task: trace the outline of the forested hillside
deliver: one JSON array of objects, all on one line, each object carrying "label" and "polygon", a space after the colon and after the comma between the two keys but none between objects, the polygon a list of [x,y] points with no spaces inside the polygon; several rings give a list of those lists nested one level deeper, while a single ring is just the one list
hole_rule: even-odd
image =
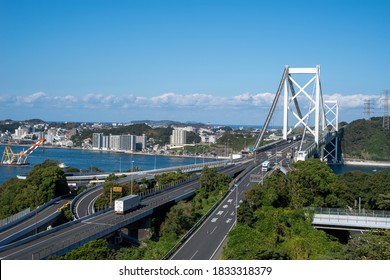
[{"label": "forested hillside", "polygon": [[265,179],[264,184],[258,184],[245,194],[245,199],[238,209],[238,226],[229,233],[228,243],[223,252],[223,259],[358,259],[390,259],[390,231],[374,231],[360,235],[352,235],[348,241],[342,241],[312,226],[312,217],[302,209],[306,207],[354,208],[354,200],[361,196],[362,208],[390,210],[390,173],[385,171],[372,174],[360,172],[353,172],[340,175],[335,175],[327,165],[315,159],[293,163],[294,170],[286,174],[278,171]]},{"label": "forested hillside", "polygon": [[361,120],[356,120],[346,125],[340,130],[341,142],[341,146],[344,158],[355,158],[369,160],[386,161],[390,161],[390,130],[384,129],[382,125],[384,119],[377,117],[379,118],[371,118],[371,120],[359,119]]},{"label": "forested hillside", "polygon": [[0,219],[2,219],[19,212],[27,208],[33,209],[40,205],[41,205],[56,197],[70,193],[69,190],[64,172],[58,165],[59,162],[47,160],[41,164],[34,166],[26,180],[22,180],[15,178],[13,178],[5,182],[0,189]]}]

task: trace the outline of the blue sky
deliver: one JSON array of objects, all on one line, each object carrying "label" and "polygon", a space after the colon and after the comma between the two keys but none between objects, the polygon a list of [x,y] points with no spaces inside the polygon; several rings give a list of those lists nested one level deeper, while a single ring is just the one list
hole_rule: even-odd
[{"label": "blue sky", "polygon": [[374,115],[381,115],[379,97],[384,89],[390,89],[390,19],[390,1],[274,1],[190,0],[186,1],[120,0],[113,1],[93,0],[38,0],[24,1],[0,0],[0,119],[10,118],[20,120],[32,118],[67,121],[125,122],[139,119],[191,121],[232,124],[263,124],[286,64],[292,67],[314,67],[321,64],[321,78],[323,94],[330,98],[338,98],[340,103],[340,120],[349,121],[363,117],[363,101],[371,96],[374,104]]}]

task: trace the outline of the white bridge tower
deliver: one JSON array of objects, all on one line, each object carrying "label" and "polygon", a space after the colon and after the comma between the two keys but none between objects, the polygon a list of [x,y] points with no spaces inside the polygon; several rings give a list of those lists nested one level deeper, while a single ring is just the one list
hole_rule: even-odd
[{"label": "white bridge tower", "polygon": [[[283,139],[287,140],[289,134],[299,127],[303,127],[303,134],[302,141],[304,141],[305,135],[311,135],[318,153],[320,146],[325,146],[332,138],[330,134],[331,131],[336,132],[337,137],[338,125],[338,105],[337,101],[324,101],[322,93],[320,78],[320,65],[313,68],[292,68],[286,65],[277,91],[261,133],[256,142],[255,150],[258,150],[262,143],[264,134],[267,129],[280,97],[283,96]],[[337,158],[337,152],[338,146],[335,146],[336,153],[332,150],[326,155],[334,154]],[[300,148],[303,148],[301,143]]]}]

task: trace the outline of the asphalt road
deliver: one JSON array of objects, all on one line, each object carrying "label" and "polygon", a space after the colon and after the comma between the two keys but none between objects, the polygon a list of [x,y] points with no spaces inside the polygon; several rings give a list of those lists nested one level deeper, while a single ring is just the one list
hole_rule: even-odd
[{"label": "asphalt road", "polygon": [[[193,192],[195,188],[199,186],[199,181],[193,181],[176,188],[168,190],[147,198],[142,201],[143,207],[134,211],[129,212],[124,215],[118,215],[111,211],[95,216],[81,222],[69,223],[63,228],[57,231],[49,231],[47,235],[40,236],[35,239],[15,247],[5,250],[0,253],[0,258],[5,259],[39,259],[44,258],[64,248],[77,244],[82,240],[89,238],[93,238],[97,234],[104,232],[108,234],[115,225],[123,224],[127,221],[148,213],[157,207],[171,201],[175,201],[177,198],[189,193]],[[240,166],[233,166],[224,171],[227,173],[234,173],[244,167]]]},{"label": "asphalt road", "polygon": [[236,207],[244,197],[245,191],[251,188],[256,183],[251,183],[249,179],[251,174],[259,172],[261,167],[259,166],[240,180],[240,181],[237,185],[210,215],[198,229],[180,248],[171,258],[173,260],[208,260],[213,258],[222,245],[228,233],[234,225],[236,220]]},{"label": "asphalt road", "polygon": [[101,187],[87,193],[79,199],[76,202],[73,208],[76,216],[76,218],[81,218],[85,216],[87,216],[94,213],[94,204],[97,199],[103,192],[103,187]]},{"label": "asphalt road", "polygon": [[34,215],[27,219],[5,230],[0,232],[0,244],[4,245],[5,244],[10,242],[6,242],[7,240],[12,241],[14,236],[23,230],[27,229],[29,227],[30,231],[34,231],[37,224],[41,223],[40,222],[48,217],[54,213],[58,211],[56,210],[61,207],[69,201],[69,199],[62,199],[47,207],[43,210]]},{"label": "asphalt road", "polygon": [[[259,165],[241,179],[230,193],[193,234],[176,252],[171,258],[173,260],[202,260],[219,259],[220,255],[228,234],[235,224],[236,220],[236,204],[239,208],[240,201],[244,200],[244,193],[257,183],[250,182],[250,174],[266,175],[267,173],[261,171],[261,166]],[[266,160],[270,160],[274,163],[284,161],[287,153],[297,144],[284,142],[274,148],[270,148],[267,152],[263,152],[257,155],[257,160],[260,163]],[[280,154],[279,158],[275,157],[277,153]]]}]

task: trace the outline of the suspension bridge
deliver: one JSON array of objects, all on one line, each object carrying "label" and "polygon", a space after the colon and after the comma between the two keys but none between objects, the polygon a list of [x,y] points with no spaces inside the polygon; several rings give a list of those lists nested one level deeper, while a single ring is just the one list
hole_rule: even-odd
[{"label": "suspension bridge", "polygon": [[[302,136],[295,156],[295,160],[303,160],[309,157],[315,156],[332,163],[337,163],[341,160],[339,151],[338,124],[339,105],[337,100],[324,100],[322,90],[320,76],[320,65],[313,68],[292,68],[286,64],[280,82],[270,109],[263,126],[263,128],[257,139],[255,146],[256,151],[261,149],[265,134],[273,117],[275,116],[277,106],[282,107],[283,122],[282,133],[283,140],[288,140],[288,136],[298,133]],[[312,143],[309,145],[302,145],[308,142]]]}]

